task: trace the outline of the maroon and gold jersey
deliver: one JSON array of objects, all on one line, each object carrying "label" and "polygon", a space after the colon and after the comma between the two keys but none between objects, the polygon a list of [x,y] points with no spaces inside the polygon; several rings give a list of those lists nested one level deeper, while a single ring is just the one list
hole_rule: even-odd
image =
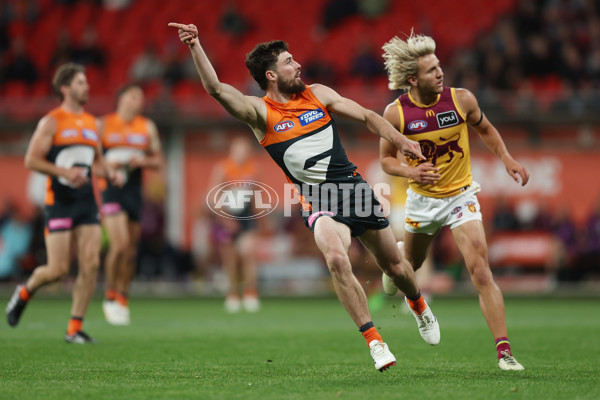
[{"label": "maroon and gold jersey", "polygon": [[[69,168],[76,166],[88,169],[87,176],[91,179],[91,167],[93,163],[98,142],[97,126],[95,117],[88,113],[75,114],[59,107],[49,111],[48,116],[56,120],[56,131],[53,138],[51,147],[46,159],[62,168]],[[93,200],[93,191],[91,182],[75,189],[64,177],[48,177],[45,205],[54,205],[56,199],[66,203],[90,196]]]},{"label": "maroon and gold jersey", "polygon": [[[316,97],[307,85],[303,92],[295,94],[290,101],[284,104],[276,102],[266,96],[263,98],[267,107],[266,130],[265,136],[260,143],[284,172],[289,182],[301,187],[309,186],[314,188],[326,183],[345,183],[352,182],[352,178],[356,177],[356,166],[349,160],[341,143],[335,123],[325,106]],[[300,198],[304,211],[311,208],[301,194]]]},{"label": "maroon and gold jersey", "polygon": [[454,88],[444,87],[443,91],[432,104],[426,105],[416,102],[408,92],[402,95],[395,101],[400,117],[400,132],[409,138],[420,143],[421,150],[427,161],[407,159],[410,165],[414,166],[424,162],[429,162],[439,169],[440,179],[436,184],[422,184],[410,179],[409,186],[414,192],[426,196],[439,198],[453,196],[459,193],[460,189],[472,184],[472,178],[470,160],[470,152],[466,116],[459,106]]}]

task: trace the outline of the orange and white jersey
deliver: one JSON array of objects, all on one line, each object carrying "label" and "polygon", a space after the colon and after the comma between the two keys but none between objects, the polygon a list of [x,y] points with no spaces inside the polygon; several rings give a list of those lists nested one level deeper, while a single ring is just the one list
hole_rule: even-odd
[{"label": "orange and white jersey", "polygon": [[284,172],[290,181],[297,184],[307,184],[312,185],[330,182],[343,182],[356,171],[356,166],[348,160],[346,153],[340,141],[336,126],[327,109],[314,95],[307,85],[303,92],[295,94],[289,102],[284,104],[275,102],[267,97],[263,97],[267,107],[266,135],[260,143]]},{"label": "orange and white jersey", "polygon": [[130,121],[125,121],[116,113],[112,113],[103,117],[103,125],[102,144],[107,162],[116,162],[126,164],[133,158],[143,156],[150,147],[150,136],[148,119],[139,115]]},{"label": "orange and white jersey", "polygon": [[[47,160],[63,168],[69,168],[76,166],[88,169],[87,174],[91,181],[91,167],[94,161],[96,149],[98,144],[98,137],[96,120],[94,116],[86,112],[75,114],[58,107],[49,112],[48,116],[56,120],[56,131],[53,137],[52,145],[47,156]],[[67,201],[75,200],[93,193],[91,182],[76,189],[63,177],[49,177],[47,182],[46,205],[53,205],[56,199]]]},{"label": "orange and white jersey", "polygon": [[[102,142],[102,146],[106,162],[126,165],[134,158],[143,158],[150,148],[151,140],[149,126],[149,120],[139,114],[130,121],[125,121],[116,113],[111,113],[102,118],[103,125]],[[141,190],[142,174],[140,168],[133,170],[123,170],[126,177],[126,182],[122,189],[134,188]],[[110,185],[105,179],[100,179],[100,187],[103,191]]]},{"label": "orange and white jersey", "polygon": [[317,192],[323,184],[342,184],[352,182],[357,176],[356,166],[349,160],[341,143],[335,122],[331,117],[326,107],[316,98],[309,86],[305,90],[294,95],[290,101],[284,104],[276,102],[266,96],[262,98],[267,106],[266,135],[260,143],[284,172],[289,182],[296,184],[296,189],[300,188],[300,201],[305,212],[313,207],[304,195],[307,188],[314,188]]},{"label": "orange and white jersey", "polygon": [[441,176],[440,180],[435,184],[421,184],[413,180],[409,180],[409,187],[415,192],[424,196],[440,198],[453,196],[459,193],[463,188],[472,184],[472,177],[470,159],[470,152],[466,116],[459,106],[454,88],[445,87],[434,103],[427,105],[416,102],[408,92],[402,95],[395,101],[400,117],[400,132],[409,138],[420,143],[422,153],[428,159],[424,161],[407,159],[408,164],[415,166],[423,162],[430,162],[438,169]]}]

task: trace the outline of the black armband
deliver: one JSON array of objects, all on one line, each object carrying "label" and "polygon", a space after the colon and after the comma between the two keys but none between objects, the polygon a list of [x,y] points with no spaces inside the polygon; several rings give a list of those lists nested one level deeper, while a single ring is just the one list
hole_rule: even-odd
[{"label": "black armband", "polygon": [[484,114],[483,113],[480,108],[481,115],[480,118],[478,122],[474,124],[472,124],[473,127],[477,126],[482,122]]}]

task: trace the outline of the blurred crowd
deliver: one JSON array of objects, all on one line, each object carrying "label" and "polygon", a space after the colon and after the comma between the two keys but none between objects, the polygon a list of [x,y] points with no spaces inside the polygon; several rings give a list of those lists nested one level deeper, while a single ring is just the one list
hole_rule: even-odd
[{"label": "blurred crowd", "polygon": [[[469,46],[440,50],[447,84],[472,89],[484,103],[496,104],[510,112],[529,112],[532,108],[544,111],[565,108],[576,115],[600,103],[600,21],[600,0],[524,0],[516,2],[510,13],[498,16],[496,23],[475,36]],[[10,82],[23,82],[30,86],[45,78],[56,66],[66,61],[73,61],[104,70],[107,64],[120,61],[107,59],[107,50],[98,45],[96,28],[90,23],[79,37],[73,38],[65,27],[56,33],[56,44],[48,66],[36,65],[26,50],[26,35],[10,36],[9,25],[15,21],[23,21],[30,25],[40,21],[39,0],[0,0],[0,89]],[[369,41],[370,36],[366,34],[355,38],[354,51],[342,62],[332,65],[316,54],[301,61],[307,82],[319,81],[328,84],[340,84],[367,83],[379,79],[379,83],[385,83],[385,72],[382,65],[380,44]],[[140,82],[160,82],[169,86],[182,82],[198,80],[188,54],[169,42],[161,49],[150,42],[136,55],[128,66],[129,79]],[[331,0],[323,2],[322,15],[312,28],[315,33],[335,30],[344,19],[360,17],[373,24],[390,6],[389,1]],[[219,28],[224,35],[236,39],[256,29],[254,23],[237,8],[235,2],[230,1],[220,5]],[[134,1],[118,0],[86,0],[99,7],[122,8],[130,6]],[[506,92],[518,93],[519,101],[502,101]],[[62,0],[57,3],[69,5],[80,2]],[[419,33],[430,34],[426,23]]]}]

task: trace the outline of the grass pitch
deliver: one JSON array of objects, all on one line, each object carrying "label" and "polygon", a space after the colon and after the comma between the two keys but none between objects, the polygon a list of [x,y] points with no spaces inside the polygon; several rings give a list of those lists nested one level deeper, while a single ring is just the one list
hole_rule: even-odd
[{"label": "grass pitch", "polygon": [[40,296],[32,301],[17,328],[13,329],[4,323],[0,328],[0,399],[296,399],[600,399],[600,301],[576,299],[506,299],[507,321],[514,354],[527,370],[520,372],[501,371],[497,366],[493,341],[482,316],[476,298],[462,299],[438,298],[431,305],[441,324],[442,341],[436,348],[425,344],[419,336],[413,317],[400,311],[401,297],[389,299],[383,308],[373,312],[374,321],[399,363],[382,374],[375,370],[366,344],[337,299],[265,299],[260,313],[229,315],[223,311],[222,301],[213,299],[132,300],[132,323],[130,327],[110,327],[103,319],[100,301],[93,301],[83,328],[100,342],[94,345],[67,345],[63,340],[70,308],[70,300],[45,299]]}]

